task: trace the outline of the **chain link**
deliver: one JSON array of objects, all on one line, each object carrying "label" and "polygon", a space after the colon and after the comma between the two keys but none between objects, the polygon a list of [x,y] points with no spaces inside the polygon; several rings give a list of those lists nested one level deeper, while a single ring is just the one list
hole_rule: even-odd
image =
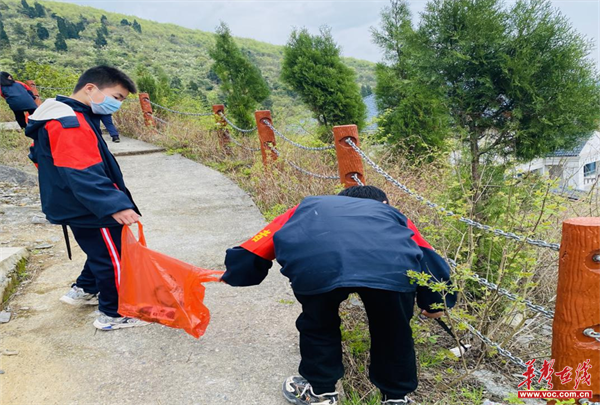
[{"label": "chain link", "polygon": [[214,115],[212,112],[208,113],[197,113],[183,112],[172,109],[153,102],[150,99],[146,98],[145,101],[147,101],[152,105],[158,108],[160,108],[170,112],[182,115],[189,116],[210,116]]},{"label": "chain link", "polygon": [[474,274],[473,277],[478,283],[508,298],[509,300],[517,302],[523,302],[526,306],[528,308],[543,315],[547,318],[552,320],[554,317],[554,311],[547,309],[540,305],[535,304],[528,300],[524,300],[518,296],[514,294],[492,282],[491,282],[484,278]]},{"label": "chain link", "polygon": [[331,145],[320,147],[311,147],[300,144],[290,139],[276,129],[267,119],[263,119],[261,122],[271,129],[274,133],[285,141],[293,145],[298,148],[305,150],[312,151],[321,151],[335,149],[335,145]]},{"label": "chain link", "polygon": [[152,115],[152,118],[161,123],[166,125],[170,125],[170,123],[165,120],[164,120],[159,117]]},{"label": "chain link", "polygon": [[256,131],[257,127],[255,127],[251,129],[244,129],[237,126],[231,121],[221,112],[219,112],[220,117],[221,117],[234,129],[239,132],[244,133],[250,133]]},{"label": "chain link", "polygon": [[596,339],[599,343],[600,341],[600,332],[596,332],[593,328],[586,328],[583,332],[584,335],[591,338]]},{"label": "chain link", "polygon": [[[494,342],[484,335],[474,327],[468,323],[464,322],[462,323],[468,328],[470,332],[477,336],[482,342],[488,346],[496,349],[500,355],[507,358],[514,364],[526,369],[528,366],[523,360],[516,356],[512,354],[509,350],[502,348],[499,344]],[[534,369],[533,372],[538,378],[541,375],[539,371]]]},{"label": "chain link", "polygon": [[[536,312],[540,313],[549,319],[554,319],[554,312],[540,305],[535,304],[528,300],[524,300],[520,297],[514,294],[509,292],[507,289],[499,287],[498,285],[476,274],[471,277],[481,285],[502,295],[506,297],[512,301],[518,302],[522,302],[530,309]],[[450,258],[444,257],[444,258],[455,270],[458,266],[457,262]]]},{"label": "chain link", "polygon": [[548,248],[556,251],[560,251],[560,244],[556,243],[551,243],[541,240],[523,236],[511,232],[507,232],[500,229],[495,229],[488,225],[483,224],[468,218],[463,217],[437,204],[430,201],[409,189],[408,187],[399,182],[386,172],[365,154],[350,138],[344,140],[379,174],[394,185],[420,202],[435,210],[440,212],[449,217],[457,217],[459,221],[471,226],[494,234],[494,235],[517,241],[524,241],[529,244],[539,247]]},{"label": "chain link", "polygon": [[360,179],[356,173],[355,173],[350,177],[360,186],[364,186],[364,184]]},{"label": "chain link", "polygon": [[[339,176],[328,176],[315,173],[307,170],[297,165],[293,162],[286,159],[284,159],[290,166],[304,174],[317,178],[323,179],[334,180],[339,180]],[[273,146],[267,143],[267,147],[276,154],[277,157],[281,157],[281,153]]]}]

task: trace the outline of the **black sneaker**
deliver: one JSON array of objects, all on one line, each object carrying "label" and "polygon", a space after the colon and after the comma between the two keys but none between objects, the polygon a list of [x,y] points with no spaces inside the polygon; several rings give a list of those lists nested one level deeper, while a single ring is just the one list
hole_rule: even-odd
[{"label": "black sneaker", "polygon": [[112,137],[112,142],[116,143],[120,143],[120,139],[117,135],[117,137]]},{"label": "black sneaker", "polygon": [[338,404],[338,392],[325,393],[317,395],[314,393],[311,385],[307,380],[299,376],[292,376],[287,378],[283,385],[283,394],[286,400],[292,404],[301,405],[315,404],[318,405],[331,405]]},{"label": "black sneaker", "polygon": [[381,402],[382,405],[400,405],[413,404],[415,403],[411,399],[406,396],[402,399],[388,399],[384,401]]}]

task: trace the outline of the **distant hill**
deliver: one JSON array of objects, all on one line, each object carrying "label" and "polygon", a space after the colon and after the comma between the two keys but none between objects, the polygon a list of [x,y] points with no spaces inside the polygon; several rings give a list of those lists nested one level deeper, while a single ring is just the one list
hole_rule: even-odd
[{"label": "distant hill", "polygon": [[[11,71],[30,60],[70,70],[77,74],[91,66],[102,63],[109,63],[135,75],[137,66],[146,66],[152,71],[164,70],[173,85],[187,91],[197,91],[211,103],[221,101],[218,92],[218,78],[209,70],[212,63],[207,51],[213,43],[213,34],[169,24],[155,22],[135,17],[67,3],[26,0],[0,0],[1,21],[10,43],[10,48],[2,47],[2,33],[0,29],[0,69]],[[259,68],[273,91],[270,103],[280,107],[292,106],[295,95],[285,89],[279,79],[283,47],[249,39],[237,38],[237,42],[242,49]],[[357,72],[358,84],[375,87],[374,63],[345,57],[345,62]],[[56,51],[56,43],[60,23],[62,33],[74,38],[65,38],[67,51]]]}]

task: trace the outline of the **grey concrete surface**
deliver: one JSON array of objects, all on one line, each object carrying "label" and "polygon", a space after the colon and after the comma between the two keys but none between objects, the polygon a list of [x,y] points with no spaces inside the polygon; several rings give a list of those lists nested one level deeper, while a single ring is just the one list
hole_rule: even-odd
[{"label": "grey concrete surface", "polygon": [[2,302],[4,295],[5,288],[11,283],[16,271],[16,265],[23,259],[27,258],[28,252],[26,248],[22,247],[10,247],[0,246],[0,302]]},{"label": "grey concrete surface", "polygon": [[139,155],[143,154],[154,153],[164,151],[164,148],[159,147],[151,144],[127,137],[120,137],[120,143],[113,143],[111,137],[107,135],[104,135],[104,138],[108,145],[112,153],[116,156],[120,156]]},{"label": "grey concrete surface", "polygon": [[[241,404],[282,405],[286,403],[280,392],[283,379],[296,372],[299,358],[295,320],[300,310],[297,304],[288,304],[294,298],[286,280],[275,267],[260,286],[241,289],[217,283],[207,284],[205,303],[211,311],[211,322],[205,335],[197,340],[181,331],[157,325],[107,332],[97,331],[92,325],[95,307],[79,308],[62,304],[59,300],[77,276],[84,262],[84,256],[76,246],[72,263],[66,260],[41,272],[10,305],[15,308],[26,307],[26,312],[0,327],[0,348],[20,351],[18,356],[0,357],[0,368],[6,372],[0,376],[0,405],[57,404],[123,404],[156,405],[200,404],[204,405]],[[179,156],[156,153],[118,158],[128,185],[143,214],[142,218],[149,247],[201,267],[222,269],[225,249],[250,237],[264,225],[263,218],[248,196],[231,181],[219,173]]]}]

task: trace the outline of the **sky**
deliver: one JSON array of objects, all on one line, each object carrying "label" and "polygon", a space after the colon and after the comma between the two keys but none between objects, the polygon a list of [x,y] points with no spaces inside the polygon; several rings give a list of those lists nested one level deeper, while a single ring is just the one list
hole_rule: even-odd
[{"label": "sky", "polygon": [[[279,45],[284,45],[293,27],[306,27],[310,32],[317,33],[322,24],[330,26],[334,37],[342,49],[343,55],[376,62],[381,60],[381,54],[378,47],[371,42],[370,27],[378,26],[381,10],[388,4],[388,0],[177,0],[173,1],[161,0],[61,0],[63,1],[131,15],[155,21],[172,23],[186,27],[212,32],[221,20],[226,22],[235,36],[250,38]],[[576,30],[597,44],[600,36],[600,0],[552,0],[552,4],[570,19]],[[409,3],[416,22],[424,9],[427,0],[411,0]],[[600,68],[600,50],[597,46],[590,56]]]}]

